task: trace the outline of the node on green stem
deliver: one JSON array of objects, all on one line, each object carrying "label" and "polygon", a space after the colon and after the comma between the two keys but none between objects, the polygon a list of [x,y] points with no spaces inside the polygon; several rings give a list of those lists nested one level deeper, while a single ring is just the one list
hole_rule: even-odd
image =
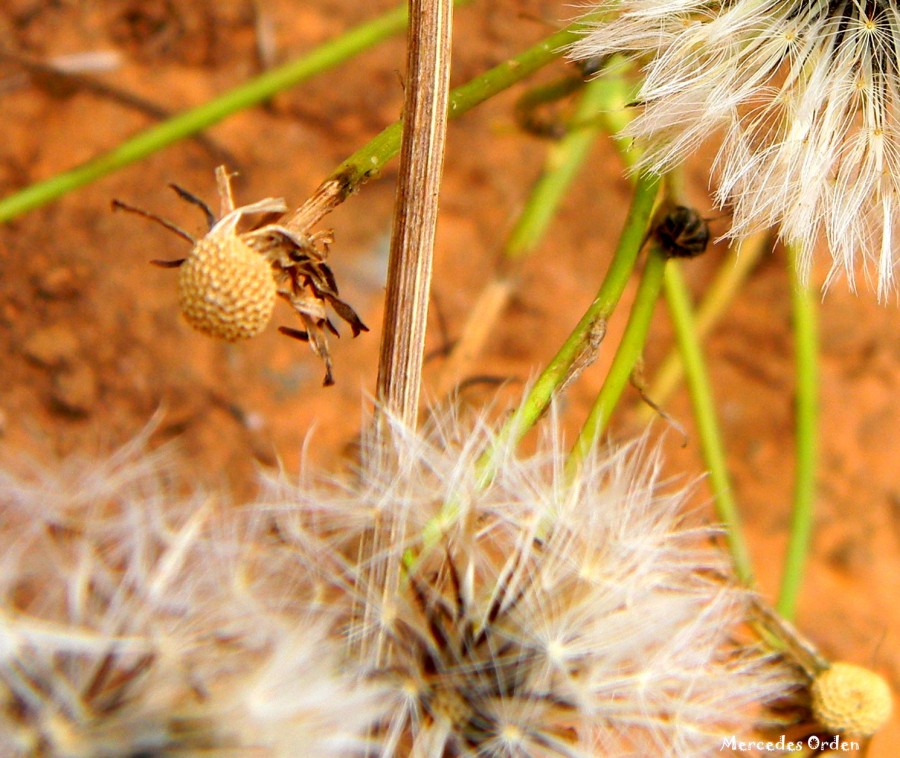
[{"label": "node on green stem", "polygon": [[[179,305],[185,318],[192,327],[212,337],[232,342],[250,338],[261,332],[271,319],[277,296],[286,300],[301,318],[303,329],[281,326],[278,331],[287,336],[308,342],[313,352],[323,360],[326,369],[324,385],[334,384],[333,368],[326,332],[339,336],[338,330],[327,314],[327,305],[349,325],[354,337],[368,329],[350,305],[340,299],[335,278],[326,260],[332,235],[329,231],[313,232],[278,222],[288,209],[282,198],[267,198],[248,205],[235,207],[230,182],[231,176],[222,165],[215,170],[221,211],[218,218],[203,200],[177,185],[170,185],[180,198],[201,208],[205,215],[209,229],[206,235],[198,239],[161,217],[117,200],[113,200],[113,208],[129,211],[153,220],[190,242],[194,247],[187,257],[173,260],[152,260],[153,264],[167,268],[178,268]],[[258,221],[245,231],[238,231],[245,217],[258,216]]]}]

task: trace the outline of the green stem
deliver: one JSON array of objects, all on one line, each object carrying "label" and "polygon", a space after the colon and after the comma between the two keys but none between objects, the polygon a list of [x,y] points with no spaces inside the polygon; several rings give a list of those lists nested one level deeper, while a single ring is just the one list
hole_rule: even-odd
[{"label": "green stem", "polygon": [[683,361],[704,457],[718,517],[726,528],[726,537],[738,578],[746,584],[752,584],[753,576],[751,559],[743,534],[730,480],[710,381],[708,376],[687,288],[677,261],[671,261],[665,276],[665,292]]},{"label": "green stem", "polygon": [[654,310],[660,295],[667,261],[667,254],[658,244],[652,244],[628,322],[604,382],[566,464],[567,475],[574,475],[580,465],[601,434],[633,372],[645,344]]},{"label": "green stem", "polygon": [[[469,371],[475,356],[479,354],[515,290],[518,270],[523,260],[534,252],[542,241],[567,190],[583,166],[598,131],[604,128],[599,118],[610,112],[621,112],[628,101],[629,88],[622,77],[623,69],[622,61],[614,59],[603,71],[601,77],[586,84],[570,77],[563,80],[565,88],[558,81],[551,88],[556,92],[568,92],[572,82],[583,89],[572,118],[567,122],[565,136],[551,144],[544,160],[542,172],[532,187],[524,206],[502,250],[502,257],[494,277],[482,290],[472,306],[455,345],[444,366],[438,388],[439,397],[450,392]],[[530,91],[519,101],[537,101],[548,94],[547,86]]]},{"label": "green stem", "polygon": [[[338,65],[404,29],[407,21],[407,9],[405,4],[324,44],[300,58],[264,73],[205,104],[189,110],[140,133],[104,154],[73,169],[36,183],[0,201],[0,222],[4,222],[42,205],[140,159],[170,144],[200,131],[236,112],[265,101],[277,93]],[[458,5],[472,0],[457,0]]]},{"label": "green stem", "polygon": [[813,523],[817,461],[817,433],[819,409],[818,392],[818,349],[817,304],[811,288],[799,280],[796,248],[788,246],[792,276],[793,327],[795,342],[797,382],[796,397],[796,464],[791,528],[780,592],[776,608],[787,619],[793,618],[810,546]]},{"label": "green stem", "polygon": [[617,304],[634,268],[638,253],[644,241],[660,182],[659,175],[646,174],[639,177],[630,209],[612,261],[596,296],[558,352],[539,376],[516,411],[500,430],[494,447],[486,451],[479,461],[480,486],[492,479],[494,450],[503,446],[509,439],[520,440],[545,412],[555,392],[573,377],[574,372],[581,369],[594,358],[607,321]]},{"label": "green stem", "polygon": [[528,199],[504,247],[504,256],[515,261],[532,252],[542,239],[559,206],[562,199],[580,170],[598,133],[604,126],[596,117],[602,111],[618,111],[624,109],[628,87],[622,78],[614,75],[595,79],[586,84],[572,120],[572,128],[548,150],[544,171],[533,187]]},{"label": "green stem", "polygon": [[[698,337],[702,342],[721,320],[730,305],[765,253],[771,249],[772,241],[771,234],[767,231],[740,240],[719,267],[714,279],[704,291],[704,295],[695,312],[695,321]],[[673,347],[660,364],[646,394],[658,407],[664,406],[684,377],[684,367],[677,347]],[[643,422],[649,422],[658,415],[658,409],[642,402],[638,410],[638,419]]]},{"label": "green stem", "polygon": [[[583,21],[571,25],[543,40],[516,56],[451,91],[449,98],[448,118],[455,119],[486,100],[534,73],[563,54],[567,46],[579,38],[578,30],[584,25]],[[336,179],[342,187],[343,197],[347,196],[368,180],[379,173],[387,162],[399,152],[402,127],[402,122],[398,121],[384,129],[381,133],[339,165],[326,182]]]}]

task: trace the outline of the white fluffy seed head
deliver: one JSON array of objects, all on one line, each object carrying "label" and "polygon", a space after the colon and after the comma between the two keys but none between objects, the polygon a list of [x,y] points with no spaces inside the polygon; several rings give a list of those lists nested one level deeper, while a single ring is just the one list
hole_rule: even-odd
[{"label": "white fluffy seed head", "polygon": [[[709,530],[685,528],[679,513],[683,494],[660,488],[658,457],[640,445],[591,455],[573,481],[562,472],[562,442],[557,435],[535,456],[523,458],[489,431],[446,420],[424,433],[393,422],[381,441],[366,445],[357,475],[327,486],[278,487],[278,500],[235,509],[213,497],[185,500],[173,486],[179,478],[137,445],[76,476],[17,476],[0,469],[0,745],[15,744],[13,755],[33,755],[42,744],[50,755],[92,756],[147,753],[318,757],[436,755],[534,756],[665,755],[678,758],[715,753],[725,736],[753,732],[759,707],[798,685],[796,673],[755,647],[739,645],[732,634],[745,617],[746,592],[723,580],[725,559],[708,545]],[[480,454],[491,444],[497,451],[495,477],[484,486],[478,483]]]},{"label": "white fluffy seed head", "polygon": [[166,450],[148,451],[140,439],[103,462],[81,461],[44,469],[19,463],[0,465],[0,757],[13,758],[39,755],[90,758],[132,755],[176,755],[340,758],[368,755],[367,731],[387,707],[382,692],[355,677],[326,609],[316,605],[305,567],[271,538],[267,522],[251,509],[236,509],[216,496],[185,497],[177,464]]},{"label": "white fluffy seed head", "polygon": [[[729,571],[722,555],[708,546],[709,531],[686,528],[679,513],[684,493],[665,491],[658,482],[659,458],[640,444],[616,451],[595,450],[573,481],[563,473],[563,441],[553,435],[537,455],[521,458],[510,444],[499,444],[487,427],[473,429],[443,418],[429,430],[413,431],[395,422],[380,443],[364,445],[362,466],[355,476],[325,489],[308,481],[292,493],[279,486],[278,529],[335,589],[352,652],[371,678],[393,690],[396,704],[378,732],[382,758],[405,755],[571,756],[620,755],[696,756],[715,753],[727,735],[751,733],[759,706],[799,685],[797,674],[758,649],[734,645],[732,635],[745,617],[747,593],[717,578]],[[497,445],[496,474],[486,486],[478,486],[480,453]],[[330,552],[316,534],[332,539]]]},{"label": "white fluffy seed head", "polygon": [[210,234],[198,241],[192,252],[179,269],[178,287],[180,307],[187,321],[196,329],[211,336],[228,341],[235,341],[252,337],[263,330],[271,318],[277,294],[277,288],[271,266],[262,256],[234,234]]},{"label": "white fluffy seed head", "polygon": [[896,288],[895,274],[900,262],[896,241],[900,232],[900,85],[896,51],[900,42],[900,7],[888,1],[808,3],[801,0],[738,0],[726,3],[707,0],[602,0],[595,7],[605,18],[593,21],[572,52],[579,59],[625,53],[644,60],[644,78],[637,98],[644,106],[625,131],[642,149],[641,167],[663,172],[687,158],[715,131],[723,134],[716,161],[718,203],[731,205],[733,224],[729,236],[736,237],[777,226],[783,239],[799,250],[801,274],[807,279],[817,243],[827,241],[834,262],[829,280],[843,272],[852,288],[859,269],[874,282],[882,299]]},{"label": "white fluffy seed head", "polygon": [[892,698],[889,685],[880,675],[866,668],[845,662],[837,662],[815,677],[811,689],[813,715],[822,726],[835,732],[864,737],[872,736],[887,722],[892,710]]}]

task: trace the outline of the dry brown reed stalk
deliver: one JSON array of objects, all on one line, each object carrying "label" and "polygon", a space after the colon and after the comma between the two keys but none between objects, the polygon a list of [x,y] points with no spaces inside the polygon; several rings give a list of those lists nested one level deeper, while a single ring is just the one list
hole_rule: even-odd
[{"label": "dry brown reed stalk", "polygon": [[439,192],[445,146],[449,85],[451,28],[453,3],[449,0],[410,0],[406,92],[399,180],[394,215],[376,396],[384,408],[397,415],[407,424],[414,425],[418,409]]}]

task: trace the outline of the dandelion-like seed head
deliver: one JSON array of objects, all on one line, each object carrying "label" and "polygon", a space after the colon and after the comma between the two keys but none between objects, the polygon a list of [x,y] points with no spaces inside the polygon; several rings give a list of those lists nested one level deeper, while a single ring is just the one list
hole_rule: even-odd
[{"label": "dandelion-like seed head", "polygon": [[[522,459],[500,444],[492,481],[479,488],[479,454],[496,441],[488,429],[462,430],[440,420],[428,432],[414,433],[395,422],[382,440],[366,448],[358,475],[331,488],[309,487],[285,498],[278,528],[302,548],[317,551],[311,558],[334,585],[348,647],[370,680],[388,686],[395,702],[377,731],[381,756],[487,756],[698,755],[720,747],[723,736],[750,731],[753,707],[796,685],[796,674],[756,649],[736,646],[731,635],[744,617],[745,594],[722,579],[726,562],[709,544],[709,531],[686,527],[679,513],[684,493],[665,491],[659,481],[659,456],[642,442],[618,451],[596,451],[573,481],[563,475],[561,440],[551,435],[539,454]],[[337,539],[327,523],[350,524],[353,510],[375,515],[357,529],[355,540]],[[331,553],[309,535],[316,529],[331,536]]]},{"label": "dandelion-like seed head", "polygon": [[834,259],[829,280],[843,271],[852,287],[858,267],[876,281],[880,298],[894,288],[900,181],[900,64],[900,9],[889,1],[819,3],[740,0],[729,2],[701,0],[609,0],[598,5],[610,17],[593,23],[572,54],[582,58],[624,52],[646,61],[638,100],[644,108],[626,131],[644,147],[643,167],[660,172],[681,161],[715,130],[724,135],[715,161],[719,178],[717,201],[733,205],[732,237],[777,225],[784,240],[800,248],[802,274],[808,277],[814,246],[824,237]]},{"label": "dandelion-like seed head", "polygon": [[[565,477],[558,434],[534,456],[520,458],[484,426],[473,430],[446,419],[421,434],[391,420],[365,449],[356,474],[321,486],[309,479],[297,490],[280,481],[265,500],[228,508],[218,496],[185,493],[177,487],[177,466],[135,444],[100,465],[20,476],[0,467],[0,744],[12,755],[118,756],[151,754],[295,756],[492,756],[699,755],[719,748],[724,737],[753,730],[756,710],[798,685],[795,669],[753,647],[736,643],[734,633],[744,618],[747,595],[727,580],[725,561],[711,545],[709,529],[688,527],[679,513],[684,495],[660,484],[658,455],[643,442],[589,456],[576,478]],[[487,483],[478,457],[492,444],[496,449],[493,476]]]},{"label": "dandelion-like seed head", "polygon": [[349,756],[366,754],[368,727],[384,713],[382,692],[354,677],[328,615],[314,606],[304,570],[271,537],[252,509],[236,509],[220,497],[186,492],[177,486],[179,468],[169,452],[147,450],[142,437],[108,459],[24,471],[0,467],[0,755],[99,758],[145,755]]}]

